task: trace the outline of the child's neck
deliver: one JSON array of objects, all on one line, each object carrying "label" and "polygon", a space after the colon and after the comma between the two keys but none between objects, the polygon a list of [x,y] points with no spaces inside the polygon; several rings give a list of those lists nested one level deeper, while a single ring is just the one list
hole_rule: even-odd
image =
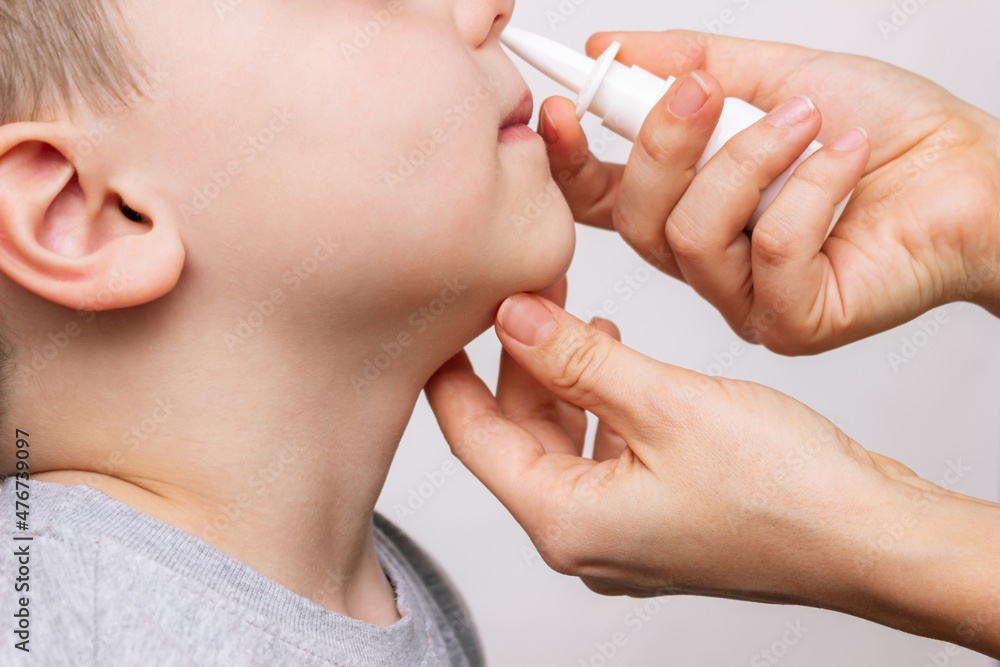
[{"label": "child's neck", "polygon": [[[371,516],[396,449],[420,392],[419,382],[382,378],[374,392],[360,393],[342,385],[325,384],[323,372],[311,379],[285,371],[279,363],[250,370],[229,388],[214,382],[196,389],[183,379],[174,387],[160,386],[161,395],[175,397],[161,402],[159,412],[138,416],[152,420],[139,430],[142,440],[137,447],[107,446],[107,437],[80,448],[93,460],[115,461],[111,474],[98,474],[102,466],[56,466],[54,470],[33,475],[36,480],[92,486],[120,501],[198,537],[296,593],[328,609],[371,623],[390,625],[399,619],[394,595],[374,551]],[[81,429],[73,428],[73,433],[48,434],[52,442],[75,442]]]}]

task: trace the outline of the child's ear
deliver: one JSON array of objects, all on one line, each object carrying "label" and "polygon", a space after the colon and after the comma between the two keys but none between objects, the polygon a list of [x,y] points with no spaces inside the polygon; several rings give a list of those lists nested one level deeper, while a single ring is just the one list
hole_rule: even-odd
[{"label": "child's ear", "polygon": [[147,188],[126,178],[120,183],[109,183],[107,155],[98,160],[95,153],[87,157],[73,153],[75,127],[67,123],[13,123],[0,126],[0,272],[28,290],[52,302],[76,310],[96,311],[128,307],[150,302],[169,292],[178,280],[184,264],[185,252],[170,207],[157,207]]}]

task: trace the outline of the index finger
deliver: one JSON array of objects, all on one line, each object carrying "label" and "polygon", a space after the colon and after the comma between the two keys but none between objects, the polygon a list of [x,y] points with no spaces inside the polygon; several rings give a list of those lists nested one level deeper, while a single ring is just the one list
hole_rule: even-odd
[{"label": "index finger", "polygon": [[794,75],[820,56],[822,52],[791,44],[751,40],[691,31],[672,30],[661,32],[633,32],[619,31],[595,33],[586,44],[587,55],[594,57],[602,53],[614,40],[622,44],[617,59],[625,65],[636,65],[660,77],[676,76],[697,69],[706,70],[720,82],[727,96],[740,98],[764,110],[769,110],[786,99],[804,91]]},{"label": "index finger", "polygon": [[427,382],[424,389],[430,406],[453,453],[520,522],[525,510],[539,506],[540,499],[534,496],[536,485],[526,484],[529,472],[545,454],[544,447],[536,438],[519,426],[501,415],[497,401],[486,385],[475,373],[464,350],[444,364]]},{"label": "index finger", "polygon": [[504,506],[525,530],[547,562],[553,564],[549,556],[561,541],[571,542],[567,536],[557,539],[561,533],[551,533],[553,526],[565,528],[567,519],[575,517],[585,524],[589,521],[588,513],[601,510],[603,503],[592,502],[586,508],[573,498],[594,499],[594,484],[611,477],[616,469],[614,462],[599,463],[576,454],[545,452],[543,444],[519,425],[501,417],[496,402],[486,386],[474,373],[464,352],[448,360],[427,383],[425,389],[429,403],[454,454]]}]

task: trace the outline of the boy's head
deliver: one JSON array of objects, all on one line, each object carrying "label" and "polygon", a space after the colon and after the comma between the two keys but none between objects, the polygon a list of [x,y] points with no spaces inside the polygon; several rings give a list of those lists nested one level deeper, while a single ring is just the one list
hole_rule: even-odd
[{"label": "boy's head", "polygon": [[[545,289],[565,273],[574,247],[572,217],[551,179],[541,138],[498,141],[498,133],[528,90],[497,40],[513,9],[513,0],[344,1],[257,2],[184,0],[170,3],[13,0],[0,9],[0,84],[4,98],[0,134],[0,304],[14,351],[14,381],[7,386],[12,417],[49,422],[58,400],[61,420],[88,415],[95,402],[140,415],[167,379],[182,376],[199,386],[276,365],[330,367],[324,390],[365,392],[391,377],[415,383],[491,324],[496,305],[511,291]],[[121,425],[111,418],[104,436],[119,439]]]}]

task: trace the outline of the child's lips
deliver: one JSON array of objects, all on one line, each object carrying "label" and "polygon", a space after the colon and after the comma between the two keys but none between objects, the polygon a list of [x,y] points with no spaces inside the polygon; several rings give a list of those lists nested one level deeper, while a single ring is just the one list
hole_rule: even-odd
[{"label": "child's lips", "polygon": [[508,143],[516,141],[526,140],[541,137],[525,123],[518,123],[503,128],[499,131],[498,138],[499,143]]},{"label": "child's lips", "polygon": [[540,136],[528,126],[533,113],[533,98],[530,90],[526,88],[519,101],[502,122],[497,139],[503,143]]}]

